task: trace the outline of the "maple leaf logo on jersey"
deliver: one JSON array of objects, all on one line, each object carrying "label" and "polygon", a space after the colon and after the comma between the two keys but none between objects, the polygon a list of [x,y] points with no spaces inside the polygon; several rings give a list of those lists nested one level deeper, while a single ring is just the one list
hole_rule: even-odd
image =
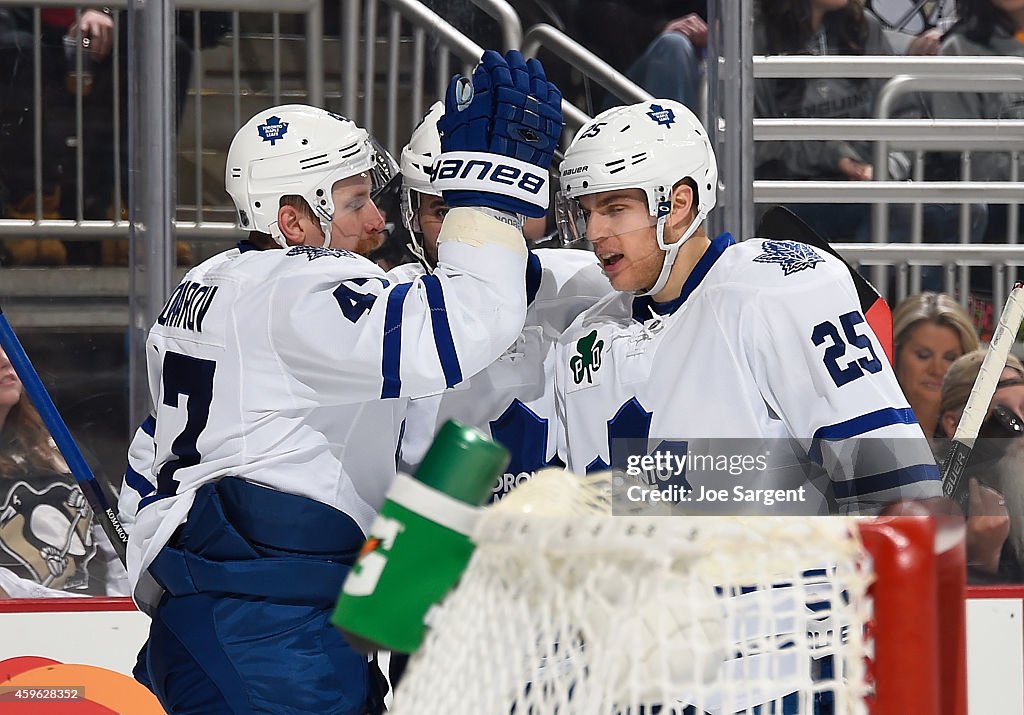
[{"label": "maple leaf logo on jersey", "polygon": [[585,378],[589,384],[593,384],[593,375],[601,366],[601,353],[605,341],[597,339],[598,335],[597,330],[593,331],[576,342],[576,349],[579,354],[574,356],[570,359],[569,366],[572,372],[574,382],[578,385],[582,383]]},{"label": "maple leaf logo on jersey", "polygon": [[289,249],[287,256],[304,256],[310,261],[327,256],[337,258],[352,258],[356,255],[349,251],[341,249],[334,249],[301,245],[303,246],[295,246]]},{"label": "maple leaf logo on jersey", "polygon": [[786,276],[807,269],[812,269],[819,263],[825,262],[823,258],[812,248],[808,245],[792,241],[764,241],[763,246],[764,253],[752,259],[756,262],[778,264]]},{"label": "maple leaf logo on jersey", "polygon": [[280,118],[276,116],[272,116],[263,124],[257,127],[258,132],[263,141],[269,141],[273,147],[276,145],[276,141],[281,140],[288,129],[289,123],[282,122]]}]

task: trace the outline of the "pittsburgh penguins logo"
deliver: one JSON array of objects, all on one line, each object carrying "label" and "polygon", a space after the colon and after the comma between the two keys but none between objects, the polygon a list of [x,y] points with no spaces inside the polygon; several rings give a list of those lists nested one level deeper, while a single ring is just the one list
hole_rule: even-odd
[{"label": "pittsburgh penguins logo", "polygon": [[[81,590],[89,586],[86,566],[95,554],[96,548],[90,529],[93,513],[80,490],[60,481],[53,481],[40,489],[35,488],[26,481],[0,482],[0,518],[0,565],[15,567],[15,571],[47,587],[68,590]],[[4,495],[2,487],[9,484],[10,488]]]}]

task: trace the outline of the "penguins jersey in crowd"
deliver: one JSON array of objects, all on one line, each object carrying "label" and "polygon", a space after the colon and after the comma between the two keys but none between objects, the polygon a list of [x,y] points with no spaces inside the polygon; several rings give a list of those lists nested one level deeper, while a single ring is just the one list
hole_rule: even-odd
[{"label": "penguins jersey in crowd", "polygon": [[[140,605],[160,596],[139,578],[187,516],[198,488],[228,475],[324,503],[345,513],[366,533],[396,472],[397,449],[408,398],[441,392],[490,364],[520,333],[525,312],[525,250],[521,233],[472,208],[451,211],[439,244],[440,265],[433,275],[398,283],[369,260],[347,251],[300,246],[259,252],[244,242],[190,270],[164,306],[147,340],[148,373],[155,414],[138,429],[132,444],[118,508],[129,529],[128,567],[133,593]],[[487,242],[473,238],[479,231],[490,231]]]},{"label": "penguins jersey in crowd", "polygon": [[[401,468],[414,473],[441,425],[450,418],[478,428],[510,450],[511,460],[506,472],[494,487],[494,499],[499,498],[535,471],[549,465],[562,463],[557,458],[556,419],[554,407],[554,345],[562,332],[582,311],[613,290],[594,255],[588,251],[564,249],[540,249],[529,252],[526,271],[527,313],[523,331],[509,348],[491,365],[471,378],[440,394],[411,400],[401,446]],[[397,268],[416,274],[423,274],[422,264],[416,263]]]},{"label": "penguins jersey in crowd", "polygon": [[[747,486],[765,489],[806,487],[797,514],[872,511],[892,501],[940,495],[938,472],[928,444],[880,346],[861,313],[854,285],[843,262],[802,243],[753,239],[737,244],[728,233],[713,240],[685,283],[678,299],[662,304],[627,293],[612,294],[578,317],[559,342],[556,358],[556,388],[567,466],[576,472],[636,466],[640,452],[693,454],[695,445],[714,458],[733,450],[761,450],[766,464],[750,466]],[[704,484],[684,474],[694,497],[706,489],[735,489],[737,472],[708,471]]]},{"label": "penguins jersey in crowd", "polygon": [[[103,559],[97,557],[97,544],[105,545],[105,537],[95,523],[93,513],[84,496],[69,474],[27,471],[21,475],[0,477],[0,569],[6,569],[12,576],[52,589],[91,595],[107,595]],[[9,587],[4,589],[12,596],[19,597],[27,594],[10,592]]]}]

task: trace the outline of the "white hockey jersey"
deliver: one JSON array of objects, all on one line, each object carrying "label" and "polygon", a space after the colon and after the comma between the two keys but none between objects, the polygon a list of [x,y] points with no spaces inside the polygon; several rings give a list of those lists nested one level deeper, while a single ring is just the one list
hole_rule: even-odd
[{"label": "white hockey jersey", "polygon": [[118,508],[129,524],[128,569],[136,600],[150,598],[139,590],[139,578],[187,515],[198,487],[229,475],[326,503],[347,514],[366,532],[395,474],[399,434],[409,397],[437,393],[489,365],[520,333],[525,312],[525,253],[494,243],[443,242],[439,247],[440,266],[433,275],[397,284],[370,260],[346,251],[305,247],[263,251],[234,249],[214,257],[189,271],[164,306],[147,340],[148,371],[155,416],[139,429],[129,451],[129,467]]},{"label": "white hockey jersey", "polygon": [[[454,419],[483,431],[508,449],[512,457],[509,466],[494,488],[494,498],[498,498],[542,467],[558,463],[554,393],[554,347],[558,338],[573,319],[612,289],[595,256],[589,251],[558,249],[539,249],[530,253],[526,267],[527,313],[524,329],[511,347],[486,369],[440,394],[411,400],[401,446],[402,469],[414,472],[444,421]],[[424,271],[419,263],[401,267],[407,270]]]},{"label": "white hockey jersey", "polygon": [[[671,500],[688,509],[707,490],[715,490],[726,505],[714,513],[747,513],[766,506],[763,495],[748,495],[746,487],[796,491],[803,486],[799,505],[765,513],[815,513],[871,511],[892,500],[940,495],[938,471],[927,443],[877,339],[863,318],[852,281],[843,262],[802,243],[753,239],[738,244],[726,233],[714,240],[686,282],[679,299],[663,304],[622,292],[607,297],[579,317],[560,339],[556,359],[556,389],[561,423],[560,448],[572,472],[620,468],[663,491],[671,481],[677,489]],[[732,452],[756,459],[732,470]],[[699,455],[704,472],[692,469]],[[711,465],[725,456],[724,469]],[[669,461],[672,454],[686,461]]]}]

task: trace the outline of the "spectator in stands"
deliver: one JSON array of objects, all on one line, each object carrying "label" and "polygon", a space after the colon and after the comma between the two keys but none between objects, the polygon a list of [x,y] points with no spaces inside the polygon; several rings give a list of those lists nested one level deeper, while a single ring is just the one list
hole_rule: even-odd
[{"label": "spectator in stands", "polygon": [[[114,220],[117,209],[114,196],[115,172],[120,171],[122,191],[126,191],[128,183],[128,133],[127,108],[129,99],[127,22],[122,20],[118,27],[120,54],[120,92],[119,103],[122,115],[120,125],[120,165],[115,165],[113,154],[113,120],[110,110],[114,89],[112,71],[96,76],[97,92],[106,97],[102,110],[99,102],[92,102],[98,115],[95,124],[99,139],[85,145],[92,152],[86,156],[86,175],[83,212],[84,219]],[[176,28],[174,39],[174,83],[175,123],[180,123],[186,102],[194,56],[199,50],[215,47],[231,27],[229,12],[207,11],[199,13],[198,34],[194,22],[195,11],[178,11],[175,16]],[[78,241],[68,244],[69,263],[128,266],[128,242],[124,240]],[[178,265],[192,265],[193,259],[191,247],[186,242],[178,241],[176,245],[176,260]],[[72,182],[65,182],[70,185],[65,194],[63,211],[66,216],[76,215],[75,197],[71,194]],[[127,206],[122,195],[121,218],[127,219]]]},{"label": "spectator in stands", "polygon": [[[699,115],[701,107],[701,90],[707,41],[707,0],[641,0],[626,3],[610,0],[594,0],[576,4],[569,23],[569,34],[617,70],[655,96],[675,99]],[[626,103],[624,99],[609,95],[599,104],[598,111]],[[636,47],[646,48],[638,57]]]},{"label": "spectator in stands", "polygon": [[22,385],[5,353],[0,349],[0,587],[12,597],[50,597],[72,595],[127,595],[126,575],[100,528],[93,520],[93,514],[33,405],[25,396]]},{"label": "spectator in stands", "polygon": [[924,292],[909,297],[900,303],[893,312],[893,322],[895,370],[899,382],[926,436],[931,437],[936,431],[943,380],[951,364],[959,357],[978,348],[978,337],[968,314],[951,296],[943,293]]},{"label": "spectator in stands", "polygon": [[[976,581],[991,580],[1019,582],[1024,578],[1024,440],[1019,439],[1024,433],[1024,365],[1017,357],[1010,355],[1003,370],[990,406],[990,413],[982,425],[967,468],[970,492],[968,534],[969,578]],[[962,356],[950,367],[943,384],[938,433],[948,438],[954,434],[985,355],[985,350],[976,350]]]},{"label": "spectator in stands", "polygon": [[[0,155],[5,158],[0,170],[0,214],[9,218],[36,218],[33,96],[34,72],[33,51],[37,39],[40,45],[42,102],[45,113],[42,137],[42,173],[43,193],[40,210],[43,218],[78,218],[78,189],[82,191],[81,217],[87,219],[112,219],[114,210],[113,192],[116,172],[122,173],[122,186],[127,186],[128,121],[127,22],[117,22],[109,9],[83,9],[79,18],[74,7],[54,7],[40,10],[41,36],[36,38],[31,8],[0,8]],[[104,243],[102,254],[99,242],[62,242],[51,239],[6,241],[6,265],[59,265],[65,263],[120,263],[127,254],[116,241]],[[228,30],[228,12],[202,13],[197,48],[193,32],[191,12],[180,12],[177,17],[179,29],[175,36],[176,90],[177,119],[182,113],[194,50],[213,45]],[[120,76],[120,166],[114,162],[114,69]],[[82,107],[83,186],[78,187],[75,146],[78,141],[75,114],[80,86]],[[74,42],[81,38],[83,73],[81,84],[76,81],[77,49]],[[114,68],[112,51],[117,44],[120,67]],[[179,248],[179,261],[189,259],[183,243]]]},{"label": "spectator in stands", "polygon": [[[894,55],[877,19],[864,11],[863,0],[756,0],[754,54],[865,55]],[[875,101],[883,79],[801,77],[788,79],[759,79],[755,86],[755,112],[758,117],[783,118],[872,118]],[[755,142],[755,177],[761,179],[791,179],[871,181],[874,175],[871,142],[833,140],[829,141]],[[833,241],[867,241],[870,230],[870,209],[868,204],[795,204],[790,207],[822,235]],[[924,235],[928,241],[951,241],[956,239],[959,207],[931,204],[924,205]],[[907,241],[910,223],[910,205],[893,205],[890,210],[890,241]],[[910,177],[910,161],[904,153],[890,152],[888,166],[889,179],[900,180]],[[922,102],[910,95],[897,110],[897,116],[919,116],[925,111]],[[972,236],[980,234],[984,221],[984,211],[972,211]]]},{"label": "spectator in stands", "polygon": [[[957,0],[958,21],[943,39],[940,54],[944,56],[1009,56],[1024,57],[1024,3],[1007,0]],[[931,105],[933,116],[941,118],[968,119],[1024,119],[1024,102],[1020,93],[986,93],[963,91],[931,94]],[[1009,179],[1011,170],[1011,155],[1005,151],[971,152],[970,180],[978,181],[1004,181]],[[1006,204],[993,204],[988,207],[988,224],[984,236],[985,243],[1005,243],[1008,239],[1008,213]],[[958,154],[946,154],[929,165],[937,179],[959,179],[960,163]]]},{"label": "spectator in stands", "polygon": [[[42,104],[46,111],[42,137],[42,197],[40,210],[43,218],[61,218],[62,188],[73,171],[73,153],[67,138],[74,136],[74,99],[79,87],[71,74],[75,60],[75,45],[65,46],[63,38],[80,39],[83,49],[83,63],[93,68],[82,80],[83,111],[90,115],[90,104],[99,100],[93,93],[96,75],[108,69],[114,34],[114,23],[110,13],[95,9],[84,9],[79,19],[74,8],[48,8],[40,11],[41,37],[35,38],[33,30],[33,11],[28,8],[0,8],[0,156],[5,157],[0,170],[0,206],[7,218],[32,218],[36,217],[33,94],[34,71],[33,48],[37,40],[40,44]],[[55,240],[26,239],[6,241],[7,262],[16,265],[62,265],[68,260],[64,244]],[[93,142],[89,135],[86,147]]]},{"label": "spectator in stands", "polygon": [[867,0],[866,9],[879,19],[891,44],[898,53],[913,56],[932,56],[938,54],[943,33],[947,31],[955,19],[955,0]]}]

